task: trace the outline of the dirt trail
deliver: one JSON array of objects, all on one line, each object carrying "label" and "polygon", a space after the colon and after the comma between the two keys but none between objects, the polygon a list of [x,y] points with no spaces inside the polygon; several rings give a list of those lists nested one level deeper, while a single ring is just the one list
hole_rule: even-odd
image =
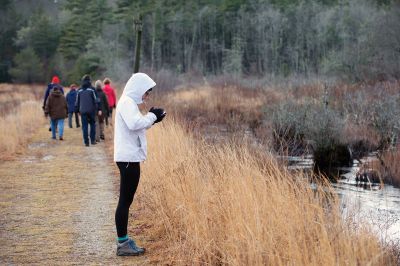
[{"label": "dirt trail", "polygon": [[88,147],[83,145],[80,129],[65,129],[65,141],[52,140],[46,127],[42,127],[33,138],[24,155],[14,161],[0,162],[0,265],[7,265],[33,264],[42,265],[96,265],[145,264],[149,262],[145,256],[123,258],[115,256],[115,240],[114,213],[118,195],[116,191],[118,180],[113,172],[112,166],[107,160],[103,143]]}]

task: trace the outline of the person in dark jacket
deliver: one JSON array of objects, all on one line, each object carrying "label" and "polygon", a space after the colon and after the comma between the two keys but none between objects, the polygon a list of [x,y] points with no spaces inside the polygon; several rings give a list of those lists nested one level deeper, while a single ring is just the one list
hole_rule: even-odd
[{"label": "person in dark jacket", "polygon": [[82,83],[81,87],[78,91],[75,106],[75,111],[80,113],[81,116],[82,128],[84,143],[87,146],[89,146],[88,128],[90,124],[90,141],[92,145],[96,145],[95,134],[95,116],[97,111],[100,116],[102,114],[100,108],[97,96],[95,90],[91,84],[91,80],[89,75],[84,75],[82,79]]},{"label": "person in dark jacket", "polygon": [[59,135],[59,139],[63,141],[64,120],[67,116],[67,103],[65,98],[61,91],[58,87],[54,87],[51,91],[49,96],[46,102],[45,110],[45,114],[50,116],[51,122],[52,139],[56,139],[56,126],[57,124]]},{"label": "person in dark jacket", "polygon": [[68,122],[69,128],[72,128],[72,118],[75,113],[75,118],[76,128],[79,128],[80,126],[80,122],[78,112],[75,112],[75,105],[77,94],[76,87],[78,86],[75,84],[71,84],[70,87],[70,91],[67,93],[66,98],[68,106]]},{"label": "person in dark jacket", "polygon": [[[57,87],[62,93],[64,96],[64,91],[62,86],[60,84],[60,80],[58,76],[53,76],[51,82],[47,86],[45,93],[42,107],[43,111],[45,110],[46,102],[53,88]],[[50,126],[49,131],[51,131],[51,120],[50,122]],[[56,128],[57,130],[57,127]]]},{"label": "person in dark jacket", "polygon": [[51,83],[48,84],[47,87],[44,97],[44,99],[42,108],[44,111],[46,104],[46,102],[50,94],[52,89],[56,87],[59,88],[59,89],[64,96],[64,91],[62,86],[58,83],[60,83],[60,80],[58,76],[53,76],[52,79]]},{"label": "person in dark jacket", "polygon": [[96,116],[96,141],[100,143],[100,139],[103,140],[105,139],[104,132],[104,128],[105,118],[108,117],[109,113],[109,105],[106,94],[103,92],[102,85],[102,81],[98,79],[95,83],[95,87],[100,106],[101,108],[102,114]]}]

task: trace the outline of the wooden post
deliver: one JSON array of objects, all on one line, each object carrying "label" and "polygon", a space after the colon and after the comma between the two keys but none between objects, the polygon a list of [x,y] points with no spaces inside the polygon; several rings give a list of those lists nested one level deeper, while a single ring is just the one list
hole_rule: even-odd
[{"label": "wooden post", "polygon": [[134,21],[134,23],[136,31],[136,41],[135,58],[134,69],[134,73],[135,73],[139,72],[140,60],[140,53],[141,43],[142,25],[142,17],[143,16],[139,15],[138,19]]}]

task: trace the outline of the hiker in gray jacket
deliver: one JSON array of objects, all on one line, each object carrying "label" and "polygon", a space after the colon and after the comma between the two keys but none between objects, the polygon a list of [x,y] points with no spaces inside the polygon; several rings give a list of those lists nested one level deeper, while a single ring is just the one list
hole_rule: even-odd
[{"label": "hiker in gray jacket", "polygon": [[89,146],[88,125],[90,125],[90,141],[92,145],[96,145],[95,134],[96,136],[95,129],[95,116],[98,111],[98,115],[102,115],[99,102],[96,93],[95,89],[91,86],[91,80],[89,75],[84,75],[82,79],[82,87],[78,90],[77,97],[75,105],[75,111],[80,113],[81,116],[82,128],[84,143],[87,146]]},{"label": "hiker in gray jacket", "polygon": [[98,99],[99,99],[100,106],[102,114],[103,115],[97,115],[96,118],[96,142],[100,142],[100,139],[105,141],[104,131],[104,127],[105,117],[108,117],[109,111],[109,105],[106,94],[103,92],[102,85],[102,81],[98,80],[95,83],[95,87]]}]

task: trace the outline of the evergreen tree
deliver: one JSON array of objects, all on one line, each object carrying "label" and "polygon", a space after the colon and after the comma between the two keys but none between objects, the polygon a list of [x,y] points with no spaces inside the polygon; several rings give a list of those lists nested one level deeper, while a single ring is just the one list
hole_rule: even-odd
[{"label": "evergreen tree", "polygon": [[91,28],[91,19],[87,13],[87,1],[83,0],[68,0],[65,5],[65,9],[70,12],[70,16],[66,23],[62,31],[62,36],[60,40],[60,44],[59,49],[61,53],[66,59],[70,60],[77,59],[81,53],[85,50],[86,41],[90,38]]},{"label": "evergreen tree", "polygon": [[8,82],[12,79],[8,71],[12,64],[12,59],[18,50],[15,44],[14,40],[16,37],[18,28],[20,27],[22,21],[21,17],[17,14],[13,4],[11,0],[2,0],[0,7],[0,82]]},{"label": "evergreen tree", "polygon": [[36,54],[33,48],[29,47],[24,49],[14,57],[14,62],[15,66],[8,71],[13,78],[13,82],[25,83],[44,82],[43,67],[39,57]]},{"label": "evergreen tree", "polygon": [[59,31],[57,26],[55,22],[53,21],[41,11],[39,11],[30,18],[27,26],[23,27],[17,32],[16,44],[21,48],[33,47],[35,53],[40,59],[44,67],[45,74],[49,77],[51,73],[49,64],[57,49],[59,40]]},{"label": "evergreen tree", "polygon": [[[400,77],[399,64],[399,4],[391,0],[245,0],[185,0],[64,0],[51,8],[45,7],[42,15],[35,13],[30,17],[21,8],[17,9],[30,21],[22,29],[15,19],[18,14],[13,11],[12,1],[6,0],[1,12],[0,67],[0,79],[8,76],[7,68],[16,52],[16,43],[21,48],[32,47],[47,69],[57,65],[55,54],[65,77],[66,73],[71,77],[82,77],[80,71],[118,73],[123,65],[129,73],[134,57],[136,32],[134,28],[134,20],[141,14],[143,24],[141,65],[154,71],[169,69],[180,73],[191,72],[206,74],[219,74],[224,73],[257,75],[261,76],[271,74],[281,76],[296,74],[307,76],[324,74],[358,80],[380,77]],[[54,9],[62,5],[63,11],[61,16],[54,16]],[[58,36],[58,24],[52,18],[59,19],[63,33]],[[25,7],[32,7],[32,3],[21,3]],[[19,30],[15,39],[16,26]]]}]

